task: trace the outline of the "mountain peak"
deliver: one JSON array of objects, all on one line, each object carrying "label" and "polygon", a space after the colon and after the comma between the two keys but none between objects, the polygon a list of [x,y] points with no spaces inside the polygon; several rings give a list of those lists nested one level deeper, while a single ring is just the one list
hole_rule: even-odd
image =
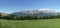
[{"label": "mountain peak", "polygon": [[39,12],[47,13],[56,12],[52,10],[47,8],[43,8],[45,9],[41,9],[33,10],[21,11],[21,13],[30,14],[41,13]]},{"label": "mountain peak", "polygon": [[[56,13],[56,12],[50,9],[49,9],[45,8],[47,9],[43,9],[31,10],[23,11],[15,13],[12,14],[19,15],[24,15],[22,16],[27,15],[51,15],[52,13],[52,15]],[[59,14],[60,14],[60,13],[59,12]]]},{"label": "mountain peak", "polygon": [[52,10],[47,8],[42,8],[44,9],[39,9],[39,11],[46,12],[56,12]]}]

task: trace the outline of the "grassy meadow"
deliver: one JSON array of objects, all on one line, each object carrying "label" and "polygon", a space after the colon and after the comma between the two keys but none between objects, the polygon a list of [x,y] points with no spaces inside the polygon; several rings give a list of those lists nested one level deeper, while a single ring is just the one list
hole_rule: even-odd
[{"label": "grassy meadow", "polygon": [[60,28],[60,19],[51,19],[39,20],[6,20],[0,19],[0,28]]}]

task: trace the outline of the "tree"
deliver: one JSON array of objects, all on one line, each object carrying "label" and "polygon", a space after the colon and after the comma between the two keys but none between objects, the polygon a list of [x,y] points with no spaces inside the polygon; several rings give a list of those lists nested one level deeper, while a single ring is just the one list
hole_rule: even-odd
[{"label": "tree", "polygon": [[1,12],[0,14],[0,19],[1,17]]},{"label": "tree", "polygon": [[6,18],[6,19],[11,20],[13,20],[13,17],[16,15],[9,14]]}]

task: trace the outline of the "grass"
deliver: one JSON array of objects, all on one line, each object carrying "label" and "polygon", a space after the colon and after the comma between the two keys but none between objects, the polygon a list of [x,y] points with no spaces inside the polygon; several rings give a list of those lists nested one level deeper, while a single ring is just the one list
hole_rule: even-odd
[{"label": "grass", "polygon": [[60,19],[52,19],[40,20],[4,20],[0,19],[0,28],[60,28]]}]

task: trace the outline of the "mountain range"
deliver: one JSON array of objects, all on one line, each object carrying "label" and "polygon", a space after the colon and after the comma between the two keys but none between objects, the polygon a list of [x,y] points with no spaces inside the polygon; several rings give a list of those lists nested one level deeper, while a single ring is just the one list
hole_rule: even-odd
[{"label": "mountain range", "polygon": [[23,11],[17,12],[12,13],[12,14],[20,16],[42,16],[40,15],[44,16],[53,15],[60,15],[60,12],[58,12],[48,9],[41,9],[39,10],[29,10],[25,11],[27,10]]},{"label": "mountain range", "polygon": [[[11,14],[19,16],[44,16],[55,15],[60,15],[60,12],[58,12],[48,9],[42,9],[38,10],[28,10],[22,11],[11,13]],[[4,13],[0,13],[0,14],[5,16],[9,14]]]}]

